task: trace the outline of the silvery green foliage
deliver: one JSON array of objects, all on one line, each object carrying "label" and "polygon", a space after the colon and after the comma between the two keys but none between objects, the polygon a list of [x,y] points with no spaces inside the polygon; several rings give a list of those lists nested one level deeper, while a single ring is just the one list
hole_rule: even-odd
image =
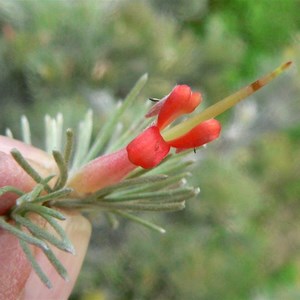
[{"label": "silvery green foliage", "polygon": [[[74,254],[75,250],[58,221],[64,221],[65,217],[57,208],[77,210],[86,213],[98,211],[105,214],[110,222],[115,227],[118,223],[118,217],[122,217],[161,233],[166,231],[161,227],[138,216],[132,212],[148,211],[159,212],[182,210],[185,206],[185,201],[199,193],[199,189],[187,186],[185,178],[190,175],[185,169],[193,162],[188,160],[182,160],[184,154],[170,155],[158,167],[148,170],[138,168],[122,181],[113,185],[103,188],[84,198],[77,198],[72,195],[72,190],[66,186],[69,175],[74,173],[79,168],[96,157],[123,147],[143,129],[148,123],[144,121],[145,105],[140,106],[136,100],[139,93],[147,81],[147,75],[143,75],[139,80],[123,102],[118,104],[102,126],[95,139],[92,139],[93,129],[93,111],[88,111],[79,125],[75,139],[73,130],[69,129],[65,130],[63,116],[59,112],[55,118],[45,116],[45,150],[52,154],[60,172],[55,184],[51,187],[49,183],[54,174],[44,178],[34,169],[30,165],[17,149],[13,149],[11,153],[16,162],[36,181],[36,185],[31,192],[25,193],[11,186],[1,187],[0,193],[12,192],[18,195],[16,203],[7,216],[0,217],[0,226],[20,239],[20,244],[35,271],[46,286],[51,287],[51,282],[38,264],[29,246],[34,245],[41,249],[63,279],[68,279],[67,271],[53,253],[50,246],[54,246],[64,251]],[[21,126],[22,138],[25,143],[31,144],[31,137],[30,124],[24,115],[21,119]],[[56,234],[49,233],[45,228],[34,221],[33,214],[45,220],[54,230]],[[131,123],[123,122],[127,114],[134,105],[135,121]],[[13,137],[12,131],[7,130],[7,135]]]}]

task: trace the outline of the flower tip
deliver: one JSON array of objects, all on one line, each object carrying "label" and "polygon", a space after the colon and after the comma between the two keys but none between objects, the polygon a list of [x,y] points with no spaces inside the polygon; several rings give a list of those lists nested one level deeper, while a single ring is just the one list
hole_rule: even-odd
[{"label": "flower tip", "polygon": [[196,148],[200,147],[218,138],[220,134],[221,130],[221,124],[215,119],[210,119],[201,123],[185,134],[173,140],[169,140],[168,142],[170,146],[180,149],[180,150]]},{"label": "flower tip", "polygon": [[158,116],[157,122],[157,126],[162,130],[177,118],[182,115],[188,113],[192,112],[197,106],[201,100],[200,94],[198,93],[193,94],[191,88],[187,85],[176,85],[169,95],[168,95],[164,101],[164,103],[161,107]]},{"label": "flower tip", "polygon": [[188,85],[184,84],[178,84],[180,85],[176,85],[171,93],[174,93],[172,92],[179,94],[177,95],[181,95],[185,93],[191,93],[191,89]]}]

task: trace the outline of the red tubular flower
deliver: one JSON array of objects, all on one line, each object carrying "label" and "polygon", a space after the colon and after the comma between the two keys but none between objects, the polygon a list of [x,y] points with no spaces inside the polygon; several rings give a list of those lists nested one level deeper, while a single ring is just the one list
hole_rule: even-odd
[{"label": "red tubular flower", "polygon": [[[107,186],[119,182],[138,166],[145,168],[152,168],[159,164],[166,156],[172,147],[178,152],[184,150],[199,147],[212,141],[220,135],[221,126],[218,121],[213,118],[235,105],[270,82],[290,66],[292,62],[287,62],[258,80],[213,105],[202,112],[193,116],[174,126],[167,128],[173,121],[184,114],[192,113],[202,100],[200,93],[194,92],[186,85],[178,85],[149,111],[146,117],[158,116],[156,123],[145,130],[128,144],[127,147],[113,153],[101,156],[88,163],[70,177],[67,186],[73,188],[75,194],[82,196],[92,193]],[[25,192],[31,190],[36,184],[28,174],[15,162],[10,154],[11,148],[17,148],[34,168],[44,177],[54,174],[59,174],[56,164],[51,156],[40,150],[15,140],[0,136],[0,187],[11,185],[20,189]],[[14,203],[16,196],[12,194],[12,198],[7,197],[8,202],[3,201],[4,197],[0,197],[0,214],[6,211]]]},{"label": "red tubular flower", "polygon": [[159,164],[166,156],[169,152],[171,147],[175,147],[178,151],[201,146],[209,142],[218,137],[220,130],[220,124],[215,120],[208,120],[196,126],[188,132],[174,139],[167,141],[160,132],[165,128],[173,121],[182,115],[194,111],[201,101],[201,97],[200,93],[195,93],[186,85],[177,85],[169,95],[152,107],[146,117],[157,115],[157,124],[149,127],[128,144],[126,148],[110,154],[99,157],[85,165],[69,179],[68,186],[73,188],[78,195],[83,195],[91,193],[106,186],[119,182],[138,166],[145,168],[152,168]]},{"label": "red tubular flower", "polygon": [[75,193],[82,196],[83,195],[92,193],[100,189],[105,187],[116,183],[120,181],[133,170],[137,167],[130,161],[128,159],[127,153],[125,149],[122,149],[113,153],[101,156],[91,161],[85,165],[71,177],[68,183],[68,187],[73,188]]},{"label": "red tubular flower", "polygon": [[154,167],[164,159],[172,146],[179,151],[199,147],[217,138],[219,135],[221,127],[218,121],[214,119],[207,120],[197,125],[187,132],[173,139],[166,140],[161,132],[166,127],[177,118],[184,114],[191,113],[200,104],[202,99],[200,93],[192,92],[190,88],[186,85],[177,85],[168,96],[164,98],[153,107],[146,116],[147,117],[158,115],[156,124],[148,128],[130,143],[127,145],[128,159],[134,164],[146,168],[150,168]]}]

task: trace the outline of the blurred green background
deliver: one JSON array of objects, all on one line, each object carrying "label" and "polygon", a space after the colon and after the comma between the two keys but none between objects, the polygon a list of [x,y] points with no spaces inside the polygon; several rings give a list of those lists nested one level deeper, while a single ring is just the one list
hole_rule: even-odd
[{"label": "blurred green background", "polygon": [[168,230],[163,236],[123,221],[119,229],[112,231],[100,218],[96,221],[91,245],[81,274],[71,299],[75,300],[120,299],[300,299],[300,129],[299,74],[297,70],[300,63],[300,0],[253,1],[249,0],[176,0],[158,1],[97,0],[0,0],[0,125],[2,132],[8,127],[18,131],[20,115],[26,114],[33,125],[33,130],[37,144],[43,135],[40,125],[46,112],[53,115],[62,110],[68,124],[75,124],[89,106],[94,109],[99,120],[103,120],[111,102],[123,98],[141,75],[147,71],[150,79],[140,99],[164,96],[177,83],[187,83],[204,94],[205,106],[226,96],[287,60],[294,60],[294,68],[221,118],[224,125],[222,137],[205,149],[199,150],[193,158],[199,158],[193,169],[192,183],[201,187],[200,196],[188,202],[186,210],[178,213],[155,215],[149,214],[144,217],[156,221]]}]

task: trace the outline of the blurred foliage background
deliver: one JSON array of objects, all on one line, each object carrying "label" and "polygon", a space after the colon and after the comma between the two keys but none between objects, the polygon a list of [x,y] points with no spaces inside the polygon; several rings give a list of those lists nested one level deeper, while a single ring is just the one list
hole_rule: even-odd
[{"label": "blurred foliage background", "polygon": [[0,0],[0,125],[2,132],[8,127],[18,129],[20,115],[27,114],[32,124],[37,144],[43,133],[40,125],[46,112],[52,115],[63,111],[68,124],[75,124],[88,107],[92,107],[98,117],[104,119],[111,102],[123,98],[141,75],[147,71],[150,78],[141,100],[151,97],[162,97],[177,83],[187,83],[204,94],[205,106],[226,96],[287,60],[294,60],[293,69],[222,117],[223,125],[223,136],[207,148],[198,151],[191,181],[202,188],[200,197],[189,201],[186,210],[178,213],[155,216],[151,214],[144,216],[166,226],[167,234],[162,236],[125,222],[114,232],[101,220],[97,220],[88,256],[71,299],[300,299],[300,128],[299,75],[297,71],[300,61],[300,0],[257,1],[175,0],[160,1],[100,0]]}]

